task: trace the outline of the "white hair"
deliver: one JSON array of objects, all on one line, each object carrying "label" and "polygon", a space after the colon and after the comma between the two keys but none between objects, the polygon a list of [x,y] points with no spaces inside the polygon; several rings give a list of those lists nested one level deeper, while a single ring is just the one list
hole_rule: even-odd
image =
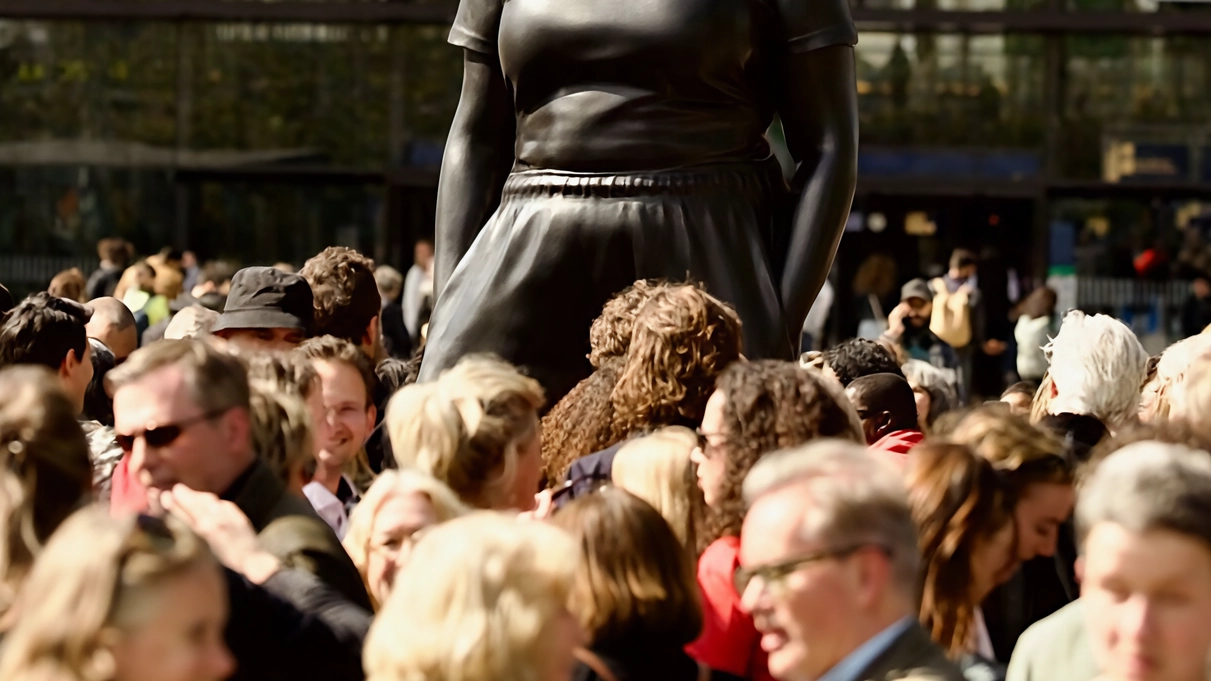
[{"label": "white hair", "polygon": [[201,338],[209,334],[220,314],[196,303],[185,308],[172,317],[163,335],[166,340],[177,340]]},{"label": "white hair", "polygon": [[892,465],[870,453],[867,448],[849,441],[829,439],[767,455],[760,459],[745,478],[743,489],[745,501],[750,505],[765,495],[792,484],[805,486],[804,498],[810,500],[804,514],[802,530],[804,537],[835,546],[864,542],[880,545],[889,553],[898,587],[906,596],[914,597],[917,592],[920,561],[917,528],[912,517],[906,488],[901,476]]},{"label": "white hair", "polygon": [[1102,314],[1088,316],[1078,310],[1067,314],[1056,337],[1044,348],[1050,363],[1049,371],[1056,393],[1048,407],[1049,414],[1069,413],[1094,416],[1112,429],[1138,414],[1141,385],[1145,376],[1148,355],[1133,332],[1120,321]]},{"label": "white hair", "polygon": [[1196,375],[1200,372],[1194,368],[1197,360],[1211,356],[1211,336],[1197,335],[1175,343],[1164,351],[1157,362],[1155,380],[1158,386],[1158,398],[1154,406],[1155,417],[1179,419],[1199,413],[1187,408],[1187,384],[1195,380],[1206,380]]}]

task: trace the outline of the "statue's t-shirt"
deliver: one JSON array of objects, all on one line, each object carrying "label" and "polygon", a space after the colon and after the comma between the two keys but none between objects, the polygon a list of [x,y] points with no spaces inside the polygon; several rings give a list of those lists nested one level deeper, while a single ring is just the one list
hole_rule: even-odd
[{"label": "statue's t-shirt", "polygon": [[635,172],[763,160],[770,155],[764,136],[782,99],[797,88],[812,88],[812,82],[790,83],[784,65],[792,55],[830,46],[857,44],[857,34],[845,0],[462,0],[448,40],[454,45],[498,58],[512,93],[517,116],[516,155],[519,167],[584,172]]}]

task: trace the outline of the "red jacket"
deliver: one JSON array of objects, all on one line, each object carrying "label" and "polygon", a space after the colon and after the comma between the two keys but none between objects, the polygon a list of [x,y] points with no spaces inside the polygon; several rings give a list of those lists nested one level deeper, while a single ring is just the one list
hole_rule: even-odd
[{"label": "red jacket", "polygon": [[889,433],[873,444],[868,447],[872,452],[889,454],[891,460],[899,466],[903,466],[911,449],[923,441],[924,433],[914,430],[900,430]]},{"label": "red jacket", "polygon": [[149,507],[146,488],[140,483],[135,474],[130,468],[130,455],[125,455],[115,469],[112,478],[110,505],[111,515],[116,517],[129,514],[146,513]]},{"label": "red jacket", "polygon": [[733,576],[738,565],[739,537],[723,537],[709,545],[699,559],[697,576],[703,599],[704,627],[702,635],[686,648],[691,657],[713,669],[756,681],[774,681],[768,670],[767,656],[760,646],[760,635],[749,615],[740,610],[740,597],[735,590]]}]

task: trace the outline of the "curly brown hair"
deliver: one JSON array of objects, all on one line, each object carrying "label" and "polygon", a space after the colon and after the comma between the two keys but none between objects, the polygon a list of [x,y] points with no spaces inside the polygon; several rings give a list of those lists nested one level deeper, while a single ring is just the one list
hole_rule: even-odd
[{"label": "curly brown hair", "polygon": [[309,284],[313,292],[316,336],[330,335],[361,347],[370,322],[381,313],[381,299],[374,276],[374,261],[355,250],[344,247],[329,247],[305,263],[299,273]]},{"label": "curly brown hair", "polygon": [[590,376],[581,381],[542,418],[542,453],[548,486],[564,480],[572,464],[576,459],[607,448],[623,440],[625,435],[618,426],[611,397],[623,369],[624,358],[615,357],[609,359]]},{"label": "curly brown hair", "polygon": [[838,438],[865,445],[865,439],[855,413],[842,393],[816,371],[802,368],[793,362],[763,360],[730,365],[720,376],[717,389],[724,395],[723,432],[726,437],[726,456],[723,487],[718,501],[710,511],[705,535],[699,549],[722,537],[739,536],[746,509],[742,494],[743,480],[761,457],[768,453],[804,444],[818,438]]},{"label": "curly brown hair", "polygon": [[[576,386],[543,418],[543,453],[548,485],[563,479],[574,460],[612,446],[633,435],[672,425],[696,426],[700,422],[717,377],[724,367],[741,357],[740,319],[730,307],[691,284],[657,284],[638,281],[632,291],[646,288],[647,299],[636,316],[625,357],[611,357],[602,353],[603,365]],[[596,342],[613,343],[625,323],[617,308],[607,334],[604,311]],[[624,305],[626,292],[610,302]],[[594,350],[604,350],[606,345],[594,346]]]},{"label": "curly brown hair", "polygon": [[909,461],[906,480],[913,517],[918,529],[924,568],[921,575],[921,596],[920,621],[934,640],[953,658],[965,650],[976,627],[975,613],[980,595],[973,593],[972,556],[979,542],[991,538],[1013,521],[1013,496],[1008,484],[987,461],[965,446],[942,442],[924,444],[914,449]]},{"label": "curly brown hair", "polygon": [[609,300],[604,306],[601,314],[593,323],[590,330],[590,347],[589,361],[595,369],[601,368],[608,359],[625,357],[629,348],[636,318],[640,310],[656,291],[664,287],[654,281],[640,280]]},{"label": "curly brown hair", "polygon": [[733,309],[694,285],[685,284],[665,287],[655,292],[637,316],[625,366],[611,397],[618,417],[626,433],[666,425],[695,426],[701,422],[706,403],[721,372],[741,357],[742,347],[741,321]]}]

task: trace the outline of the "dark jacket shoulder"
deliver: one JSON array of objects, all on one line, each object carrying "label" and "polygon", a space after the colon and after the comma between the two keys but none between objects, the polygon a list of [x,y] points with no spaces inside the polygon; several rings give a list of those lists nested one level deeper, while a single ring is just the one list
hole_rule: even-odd
[{"label": "dark jacket shoulder", "polygon": [[923,628],[914,623],[892,643],[890,647],[875,659],[859,677],[863,681],[964,681],[964,676],[958,667],[946,657],[945,652],[933,642]]},{"label": "dark jacket shoulder", "polygon": [[299,569],[313,574],[357,605],[369,610],[371,605],[360,574],[329,526],[318,517],[307,500],[289,493],[284,484],[259,458],[250,470],[239,478],[225,497],[240,507],[258,533],[259,542],[264,549],[282,561],[284,566]]}]

